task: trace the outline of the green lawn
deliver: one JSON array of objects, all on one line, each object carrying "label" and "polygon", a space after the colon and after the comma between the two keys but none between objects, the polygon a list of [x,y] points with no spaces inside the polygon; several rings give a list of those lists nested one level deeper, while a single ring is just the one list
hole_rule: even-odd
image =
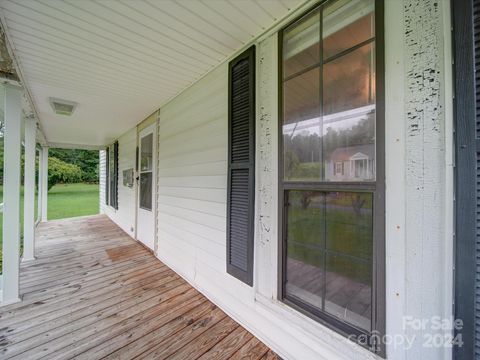
[{"label": "green lawn", "polygon": [[[97,184],[62,184],[56,185],[48,192],[48,220],[60,219],[64,218],[97,214],[99,211],[99,188]],[[1,249],[3,233],[3,214],[0,212],[0,274],[1,272]],[[22,188],[21,199],[21,231],[23,235],[23,190]],[[3,198],[3,187],[0,186],[0,203]],[[35,206],[35,213],[38,207]]]},{"label": "green lawn", "polygon": [[59,219],[72,217],[99,214],[99,188],[97,184],[66,184],[64,185],[56,185],[48,192],[48,220]]}]

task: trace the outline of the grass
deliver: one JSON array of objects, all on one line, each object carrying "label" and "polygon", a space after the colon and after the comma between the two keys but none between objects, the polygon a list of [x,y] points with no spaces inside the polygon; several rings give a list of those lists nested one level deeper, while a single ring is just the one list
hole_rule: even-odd
[{"label": "grass", "polygon": [[[60,219],[65,218],[97,214],[99,211],[99,189],[98,184],[86,184],[81,183],[77,184],[59,184],[54,186],[48,193],[48,220]],[[0,274],[1,272],[1,263],[3,228],[3,214],[0,212]],[[23,237],[23,187],[21,193],[21,221],[20,228]],[[3,187],[0,187],[0,203],[3,198]],[[35,206],[35,213],[37,216],[37,206]]]},{"label": "grass", "polygon": [[[289,197],[289,205],[287,231],[288,256],[310,265],[332,271],[360,282],[368,284],[371,282],[371,274],[370,263],[372,259],[373,245],[372,241],[373,237],[372,198],[370,194],[303,192],[291,191]],[[302,194],[311,200],[307,203],[303,201]],[[363,204],[355,211],[354,204]]]},{"label": "grass", "polygon": [[48,220],[60,219],[73,217],[98,214],[99,210],[99,189],[98,184],[64,184],[55,186],[48,192]]}]

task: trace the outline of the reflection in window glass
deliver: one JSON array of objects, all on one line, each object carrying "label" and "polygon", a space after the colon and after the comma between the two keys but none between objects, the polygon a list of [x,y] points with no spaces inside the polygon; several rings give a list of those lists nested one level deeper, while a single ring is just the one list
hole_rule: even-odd
[{"label": "reflection in window glass", "polygon": [[330,181],[375,181],[375,109],[372,105],[371,107],[366,107],[361,111],[357,111],[353,116],[349,116],[337,121],[328,122],[324,124],[323,133],[323,151],[325,162],[325,180]]},{"label": "reflection in window glass", "polygon": [[320,134],[322,127],[319,116],[320,95],[319,84],[319,69],[317,68],[285,82],[284,89],[284,114],[285,124],[283,127],[284,140],[285,178],[291,180],[321,180],[321,165],[322,161],[320,141]]},{"label": "reflection in window glass", "polygon": [[284,65],[283,70],[285,78],[302,71],[311,66],[319,63],[320,59],[320,35],[319,31],[320,21],[320,16],[319,11],[316,11],[305,18],[294,24],[284,32],[284,43],[283,47]]},{"label": "reflection in window glass", "polygon": [[[317,11],[286,29],[284,40],[284,58],[283,62],[286,78],[283,83],[283,102],[284,180],[289,181],[324,181],[347,182],[375,181],[376,176],[375,131],[375,56],[374,21],[374,0],[363,0],[353,1],[339,0],[328,3],[322,11],[323,16],[322,27],[318,24],[317,31],[323,33],[323,42],[311,35],[305,35],[314,27],[313,22],[319,19]],[[323,64],[313,62],[312,58],[302,54],[301,47],[292,39],[308,38],[309,47],[314,47],[313,41],[317,39],[318,53],[325,53],[327,58]],[[291,70],[292,57],[305,59],[296,63],[295,71]]]},{"label": "reflection in window glass", "polygon": [[374,49],[372,44],[368,44],[336,59],[324,65],[323,70],[323,115],[335,114],[342,115],[345,111],[358,109],[373,104],[375,100],[374,57]]},{"label": "reflection in window glass", "polygon": [[317,131],[319,127],[318,119],[320,110],[320,92],[319,69],[316,68],[284,82],[284,120],[285,124],[293,124],[290,128],[300,132],[301,130],[312,128],[312,122],[307,120],[313,120],[317,119]]},{"label": "reflection in window glass", "polygon": [[288,198],[287,243],[286,283],[285,287],[286,293],[318,308],[322,308],[323,293],[325,234],[325,198],[324,193],[313,191],[290,191]]},{"label": "reflection in window glass", "polygon": [[143,171],[148,171],[152,170],[153,166],[152,159],[153,161],[153,134],[149,134],[147,135],[141,139],[141,151],[140,170]]},{"label": "reflection in window glass", "polygon": [[327,59],[341,52],[366,41],[374,37],[375,26],[374,21],[374,2],[370,0],[350,1],[352,0],[338,0],[340,1],[329,2],[323,11],[323,24],[322,28],[323,46],[323,58]]},{"label": "reflection in window glass", "polygon": [[[325,174],[324,181],[371,181],[375,179],[375,108],[374,47],[371,43],[334,60],[324,65],[323,72],[323,136],[322,140],[324,159]],[[334,163],[342,162],[344,166],[344,173],[334,172]]]},{"label": "reflection in window glass", "polygon": [[325,312],[348,323],[357,327],[368,331],[371,327],[371,262],[361,261],[340,255],[327,253],[326,258],[326,269]]},{"label": "reflection in window glass", "polygon": [[326,225],[327,249],[347,255],[360,258],[366,260],[371,260],[372,254],[372,237],[373,239],[372,226],[373,221],[372,214],[372,197],[370,193],[329,192],[326,198],[326,216],[325,221]]},{"label": "reflection in window glass", "polygon": [[152,210],[152,172],[148,172],[144,173],[140,173],[140,183],[139,196],[140,208],[147,210]]},{"label": "reflection in window glass", "polygon": [[354,326],[366,330],[370,330],[371,320],[372,274],[371,275],[373,244],[373,197],[371,193],[306,191],[290,191],[286,194],[288,199],[287,216],[287,254],[285,291],[287,298],[296,299]]},{"label": "reflection in window glass", "polygon": [[[383,187],[377,188],[376,124],[377,120],[376,80],[375,0],[330,0],[321,3],[316,9],[291,25],[283,33],[282,55],[283,119],[282,129],[283,153],[283,180],[280,184],[284,202],[282,212],[283,261],[282,266],[283,283],[282,294],[284,298],[347,333],[368,333],[382,328],[378,304],[382,304],[381,293],[384,285],[373,282],[374,265],[382,270],[383,262],[373,248],[383,240],[379,223],[383,222],[382,206],[377,191],[383,191]],[[376,232],[374,237],[374,210]]]}]

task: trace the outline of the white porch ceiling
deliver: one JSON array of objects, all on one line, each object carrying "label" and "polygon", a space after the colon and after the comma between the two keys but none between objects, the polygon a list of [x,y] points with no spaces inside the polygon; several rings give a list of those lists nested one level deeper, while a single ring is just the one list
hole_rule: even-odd
[{"label": "white porch ceiling", "polygon": [[[304,0],[44,0],[1,0],[0,5],[7,33],[26,85],[30,92],[47,140],[51,143],[63,143],[102,147],[135,125],[261,33],[301,4]],[[50,96],[79,103],[71,117],[55,115],[49,103]]]}]

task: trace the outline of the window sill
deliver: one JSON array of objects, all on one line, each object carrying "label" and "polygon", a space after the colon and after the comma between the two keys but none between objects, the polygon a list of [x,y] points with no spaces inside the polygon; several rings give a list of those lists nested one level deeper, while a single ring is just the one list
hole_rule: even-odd
[{"label": "window sill", "polygon": [[335,354],[340,358],[378,360],[382,360],[382,357],[373,353],[367,349],[351,341],[346,337],[315,320],[291,306],[277,299],[268,298],[262,295],[257,293],[255,300],[260,311],[267,312],[274,316],[282,319],[291,325],[292,332],[300,332],[304,343],[311,344],[313,348],[322,347]]}]

